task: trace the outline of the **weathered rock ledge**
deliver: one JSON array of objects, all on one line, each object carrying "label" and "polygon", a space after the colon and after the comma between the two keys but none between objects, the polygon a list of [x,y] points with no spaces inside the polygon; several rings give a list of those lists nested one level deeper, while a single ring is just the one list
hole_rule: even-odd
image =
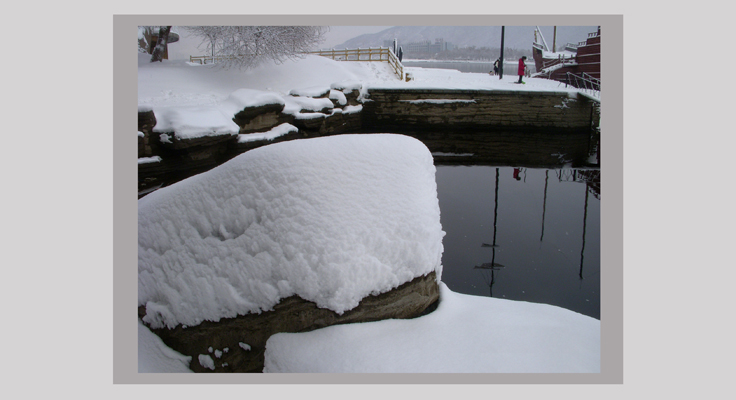
[{"label": "weathered rock ledge", "polygon": [[[191,138],[181,138],[174,132],[153,131],[157,123],[155,113],[149,109],[140,109],[138,113],[138,164],[139,194],[161,185],[162,181],[178,180],[177,176],[185,177],[208,170],[246,151],[268,144],[289,140],[358,131],[361,126],[361,116],[360,89],[348,88],[338,89],[341,95],[329,98],[331,90],[314,97],[293,95],[289,97],[308,100],[329,99],[326,106],[318,110],[313,110],[308,108],[286,111],[283,103],[264,104],[243,109],[233,115],[233,122],[240,128],[236,135],[229,134]],[[297,130],[275,138],[249,141],[240,141],[239,137],[254,133],[266,133],[283,124],[290,124]]]},{"label": "weathered rock ledge", "polygon": [[[434,309],[439,298],[439,288],[435,273],[416,278],[388,292],[364,298],[357,307],[340,315],[328,309],[318,308],[315,303],[293,296],[284,299],[270,311],[259,314],[251,314],[225,319],[215,322],[206,321],[196,326],[184,328],[180,325],[173,329],[150,329],[163,340],[166,345],[182,354],[193,357],[189,368],[195,372],[262,372],[264,364],[265,343],[272,334],[283,332],[304,332],[339,324],[376,321],[386,319],[404,319],[417,317]],[[214,362],[214,369],[206,368],[199,358]],[[140,306],[139,311],[139,319],[145,315],[145,306]]]}]

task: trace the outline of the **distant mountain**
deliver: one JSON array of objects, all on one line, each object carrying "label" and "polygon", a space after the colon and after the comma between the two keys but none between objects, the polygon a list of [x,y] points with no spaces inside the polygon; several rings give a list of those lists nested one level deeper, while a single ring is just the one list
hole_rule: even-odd
[{"label": "distant mountain", "polygon": [[[383,46],[385,40],[392,41],[397,38],[399,45],[403,43],[420,42],[428,40],[434,43],[436,39],[442,38],[444,41],[460,47],[471,46],[493,48],[501,48],[501,26],[396,26],[373,34],[363,34],[334,47],[335,49],[376,47]],[[506,26],[504,34],[504,43],[507,48],[526,50],[530,50],[534,39],[535,26]],[[558,50],[568,42],[576,44],[586,40],[588,33],[597,32],[597,26],[558,26],[556,45]],[[542,26],[540,28],[549,47],[553,47],[553,36],[554,28],[550,26]]]}]

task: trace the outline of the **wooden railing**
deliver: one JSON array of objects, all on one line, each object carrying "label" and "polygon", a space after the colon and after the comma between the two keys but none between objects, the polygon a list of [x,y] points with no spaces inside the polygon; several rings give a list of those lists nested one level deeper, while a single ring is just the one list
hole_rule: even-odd
[{"label": "wooden railing", "polygon": [[314,51],[307,53],[327,57],[337,61],[384,61],[389,63],[393,70],[402,81],[406,78],[403,70],[403,66],[394,53],[388,48],[380,47],[378,48],[366,48],[335,50],[336,49]]},{"label": "wooden railing", "polygon": [[[387,61],[400,80],[405,80],[406,77],[403,70],[403,66],[394,53],[389,48],[383,47],[377,48],[365,48],[337,50],[323,50],[307,52],[307,54],[314,54],[330,58],[339,61]],[[223,60],[235,58],[234,56],[190,56],[190,62],[198,62],[201,64],[211,64],[219,62]]]},{"label": "wooden railing", "polygon": [[232,56],[190,56],[190,62],[198,62],[201,64],[211,64],[216,63],[223,60],[233,59],[236,57]]}]

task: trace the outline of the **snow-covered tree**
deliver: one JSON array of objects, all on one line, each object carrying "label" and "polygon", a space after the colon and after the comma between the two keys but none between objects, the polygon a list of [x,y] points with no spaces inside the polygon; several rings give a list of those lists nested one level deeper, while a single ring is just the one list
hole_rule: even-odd
[{"label": "snow-covered tree", "polygon": [[150,27],[140,26],[138,28],[138,53],[148,53],[149,44],[148,41],[150,37]]},{"label": "snow-covered tree", "polygon": [[184,28],[194,35],[202,38],[201,46],[205,46],[207,53],[217,58],[217,63],[226,68],[236,67],[242,69],[252,68],[265,61],[270,60],[280,64],[288,59],[293,59],[303,57],[304,53],[310,50],[317,44],[323,41],[323,36],[328,28],[320,26],[191,26]]},{"label": "snow-covered tree", "polygon": [[152,55],[151,62],[160,61],[168,57],[168,44],[178,41],[178,33],[175,33],[171,26],[138,26],[138,51],[142,53],[148,53]]},{"label": "snow-covered tree", "polygon": [[156,45],[153,51],[152,55],[151,62],[162,61],[167,45],[169,33],[171,29],[171,26],[160,26],[159,32]]}]

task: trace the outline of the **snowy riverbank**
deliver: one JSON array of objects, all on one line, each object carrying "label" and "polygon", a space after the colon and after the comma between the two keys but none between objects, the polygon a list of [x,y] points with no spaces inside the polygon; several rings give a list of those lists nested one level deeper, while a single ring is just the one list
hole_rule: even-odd
[{"label": "snowy riverbank", "polygon": [[544,79],[526,78],[526,85],[514,84],[519,77],[514,74],[507,74],[502,78],[480,73],[462,73],[456,70],[446,70],[411,67],[403,68],[412,78],[410,82],[400,81],[387,62],[337,62],[324,57],[311,55],[297,61],[287,61],[279,65],[263,65],[251,70],[224,70],[214,65],[201,65],[184,61],[164,61],[160,63],[149,63],[150,56],[140,54],[138,60],[138,109],[155,109],[180,106],[218,106],[224,103],[234,91],[245,88],[268,93],[272,96],[286,97],[292,92],[299,93],[329,90],[334,83],[342,86],[360,84],[365,92],[368,88],[445,89],[495,90],[572,92],[576,91],[558,82]]}]

